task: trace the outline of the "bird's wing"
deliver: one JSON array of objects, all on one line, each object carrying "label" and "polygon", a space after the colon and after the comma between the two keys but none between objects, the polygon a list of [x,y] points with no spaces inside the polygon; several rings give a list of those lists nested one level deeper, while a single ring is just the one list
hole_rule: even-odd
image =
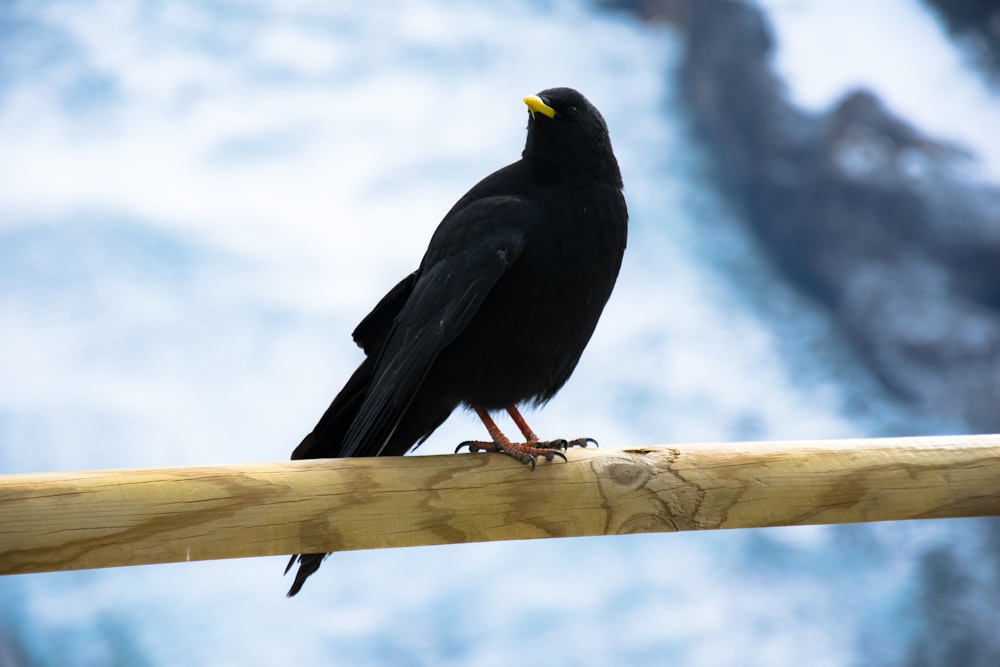
[{"label": "bird's wing", "polygon": [[392,324],[409,297],[419,275],[419,271],[415,271],[402,280],[380,300],[372,310],[356,327],[352,334],[353,340],[368,355],[374,354],[384,345],[386,337],[391,330]]},{"label": "bird's wing", "polygon": [[527,200],[510,196],[484,198],[447,217],[436,231],[404,304],[399,311],[380,351],[368,393],[344,439],[341,456],[353,456],[360,452],[379,454],[412,401],[437,357],[467,326],[491,290],[523,250],[527,230],[541,219],[541,212]]}]

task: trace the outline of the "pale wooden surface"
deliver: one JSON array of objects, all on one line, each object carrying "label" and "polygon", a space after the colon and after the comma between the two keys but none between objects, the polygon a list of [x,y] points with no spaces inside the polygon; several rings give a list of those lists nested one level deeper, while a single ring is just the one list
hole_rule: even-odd
[{"label": "pale wooden surface", "polygon": [[822,441],[697,444],[626,449],[571,449],[568,462],[540,463],[535,472],[509,458],[491,454],[288,462],[202,467],[0,475],[0,573],[16,573],[281,554],[498,540],[645,532],[993,515],[1000,515],[1000,435]]}]

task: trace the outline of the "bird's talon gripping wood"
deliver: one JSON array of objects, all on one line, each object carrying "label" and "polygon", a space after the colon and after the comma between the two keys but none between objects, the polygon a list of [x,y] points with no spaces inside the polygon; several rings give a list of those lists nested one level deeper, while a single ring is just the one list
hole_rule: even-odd
[{"label": "bird's talon gripping wood", "polygon": [[489,452],[497,453],[503,451],[500,445],[494,442],[476,441],[466,441],[459,444],[455,449],[455,453],[459,453],[464,448],[468,448],[470,453]]},{"label": "bird's talon gripping wood", "polygon": [[[541,443],[517,409],[518,404],[544,404],[560,390],[574,370],[616,282],[626,245],[628,217],[620,172],[602,114],[581,94],[569,88],[552,88],[523,99],[529,110],[527,136],[521,159],[482,179],[451,208],[435,231],[418,268],[389,291],[355,329],[352,336],[366,356],[314,428],[293,452],[292,459],[403,455],[424,441],[459,405],[474,409],[487,427],[493,442],[465,441],[455,450],[502,451],[534,468],[539,456],[551,461],[569,446],[585,446],[589,439]],[[299,565],[289,596],[298,592],[306,578],[318,569],[325,554],[304,554],[291,560]],[[494,424],[487,410],[506,410],[526,440],[513,446]]]},{"label": "bird's talon gripping wood", "polygon": [[524,460],[530,457],[533,462],[539,457],[543,457],[546,460],[551,462],[557,456],[564,461],[568,461],[564,453],[556,449],[541,448],[527,444],[518,443],[513,445],[513,451],[511,455],[517,458],[519,453],[523,452],[522,462],[528,462]]},{"label": "bird's talon gripping wood", "polygon": [[545,457],[548,461],[552,461],[557,456],[564,461],[568,462],[566,455],[562,451],[556,450],[545,450]]}]

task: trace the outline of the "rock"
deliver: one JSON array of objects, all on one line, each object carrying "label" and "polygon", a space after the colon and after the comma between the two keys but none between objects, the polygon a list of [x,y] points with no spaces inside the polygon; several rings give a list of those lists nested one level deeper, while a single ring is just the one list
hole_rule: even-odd
[{"label": "rock", "polygon": [[691,1],[686,14],[687,46],[679,76],[694,122],[716,157],[721,182],[768,253],[794,283],[832,310],[878,378],[901,398],[946,420],[962,420],[971,430],[1000,432],[1000,188],[968,182],[961,174],[970,154],[963,148],[928,137],[886,108],[873,92],[860,90],[849,93],[824,115],[808,114],[786,102],[782,84],[769,67],[773,41],[765,16],[753,5],[731,0]]}]

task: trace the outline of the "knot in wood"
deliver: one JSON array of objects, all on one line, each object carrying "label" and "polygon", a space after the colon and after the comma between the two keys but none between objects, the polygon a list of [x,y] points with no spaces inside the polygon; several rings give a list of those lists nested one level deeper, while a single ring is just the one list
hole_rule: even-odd
[{"label": "knot in wood", "polygon": [[650,466],[645,461],[629,458],[631,459],[619,459],[604,465],[601,472],[616,484],[629,490],[634,490],[644,486],[651,474]]}]

